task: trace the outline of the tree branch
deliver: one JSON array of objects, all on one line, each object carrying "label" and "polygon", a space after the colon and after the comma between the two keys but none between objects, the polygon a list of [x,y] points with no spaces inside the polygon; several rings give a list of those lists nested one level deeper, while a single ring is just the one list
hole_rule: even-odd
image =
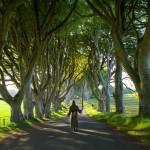
[{"label": "tree branch", "polygon": [[60,28],[64,25],[65,25],[65,24],[69,19],[71,15],[74,11],[76,7],[78,0],[76,0],[72,8],[69,13],[63,21],[58,25],[50,31],[45,34],[44,39],[44,40],[51,34]]}]

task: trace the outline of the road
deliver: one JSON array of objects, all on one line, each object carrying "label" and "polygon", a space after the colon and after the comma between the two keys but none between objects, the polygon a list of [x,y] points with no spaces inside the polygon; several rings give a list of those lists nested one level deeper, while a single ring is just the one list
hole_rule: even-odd
[{"label": "road", "polygon": [[84,112],[79,116],[79,130],[76,132],[70,130],[70,120],[68,119],[59,119],[55,121],[44,121],[44,123],[36,125],[33,127],[25,129],[19,132],[4,138],[0,138],[0,150],[148,150],[149,148],[138,142],[136,140],[129,136],[116,130],[102,121],[98,122],[93,119],[88,117]]}]

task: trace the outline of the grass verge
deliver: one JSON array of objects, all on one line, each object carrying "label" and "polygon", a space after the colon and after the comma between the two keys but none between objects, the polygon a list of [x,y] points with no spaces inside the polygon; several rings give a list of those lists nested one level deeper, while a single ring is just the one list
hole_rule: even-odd
[{"label": "grass verge", "polygon": [[53,113],[49,118],[44,118],[43,120],[37,119],[26,120],[20,123],[10,123],[6,126],[4,127],[0,127],[0,137],[13,132],[17,131],[21,129],[30,127],[39,123],[41,123],[45,120],[55,120],[59,118],[63,118],[67,113],[68,110],[64,108],[63,109]]},{"label": "grass verge", "polygon": [[88,115],[98,121],[101,120],[106,120],[107,123],[116,127],[117,129],[127,133],[128,134],[133,136],[140,141],[144,143],[150,144],[150,117],[144,117],[146,118],[137,116],[131,117],[126,117],[125,115],[119,114],[113,112],[109,113],[103,113],[99,112],[95,109],[89,104],[85,102],[84,105],[85,108]]},{"label": "grass verge", "polygon": [[20,123],[10,123],[6,126],[2,127],[0,127],[0,136],[4,136],[5,135],[19,130],[25,128],[30,127],[38,123],[42,122],[42,120],[38,119],[32,119],[30,120],[26,120]]}]

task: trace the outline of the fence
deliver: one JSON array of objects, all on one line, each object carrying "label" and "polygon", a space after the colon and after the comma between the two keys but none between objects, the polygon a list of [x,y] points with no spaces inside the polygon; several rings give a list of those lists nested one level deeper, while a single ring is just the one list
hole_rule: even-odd
[{"label": "fence", "polygon": [[0,117],[0,127],[4,127],[8,125],[10,122],[10,116],[6,116],[4,117]]}]

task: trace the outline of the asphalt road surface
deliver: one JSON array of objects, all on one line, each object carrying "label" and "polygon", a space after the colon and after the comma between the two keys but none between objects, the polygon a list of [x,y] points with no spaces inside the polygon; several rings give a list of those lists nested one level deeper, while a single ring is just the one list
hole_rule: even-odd
[{"label": "asphalt road surface", "polygon": [[71,131],[70,126],[70,120],[68,119],[60,119],[56,121],[45,121],[44,123],[36,125],[36,126],[22,130],[22,131],[1,139],[0,140],[0,150],[150,150],[150,147],[144,145],[139,142],[138,142],[133,138],[125,134],[115,130],[114,128],[108,125],[102,121],[98,122],[93,119],[88,117],[84,112],[79,116],[79,129],[77,132]]}]

